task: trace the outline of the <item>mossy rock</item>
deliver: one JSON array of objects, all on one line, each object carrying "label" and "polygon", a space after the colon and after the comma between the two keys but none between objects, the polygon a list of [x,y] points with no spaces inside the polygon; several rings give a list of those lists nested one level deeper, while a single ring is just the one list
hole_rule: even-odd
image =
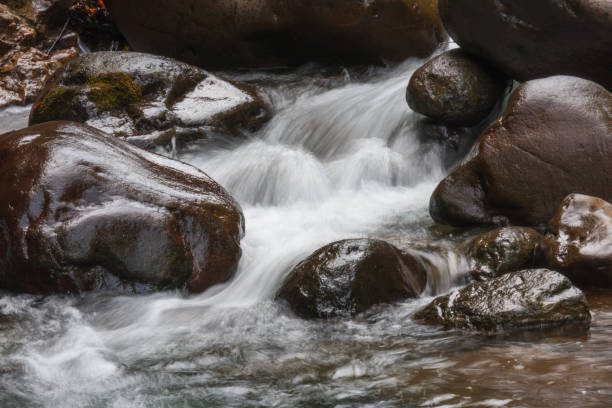
[{"label": "mossy rock", "polygon": [[78,92],[76,89],[69,87],[59,87],[55,88],[51,88],[46,94],[42,100],[33,106],[31,116],[31,123],[36,124],[45,122],[65,119],[70,113],[73,103],[73,99]]},{"label": "mossy rock", "polygon": [[100,111],[109,111],[123,109],[142,100],[142,90],[134,81],[131,75],[119,72],[112,72],[94,76],[87,81],[87,85],[89,89],[87,94],[89,98],[96,106]]},{"label": "mossy rock", "polygon": [[[256,131],[270,118],[269,111],[255,88],[218,77],[203,70],[174,60],[147,54],[127,52],[98,52],[79,57],[60,68],[37,97],[30,118],[31,125],[45,121],[64,120],[85,123],[114,136],[126,139],[133,144],[146,149],[158,146],[169,146],[173,139],[180,147],[193,140],[221,134],[229,136],[243,135],[245,131]],[[71,96],[65,88],[70,88]]]}]

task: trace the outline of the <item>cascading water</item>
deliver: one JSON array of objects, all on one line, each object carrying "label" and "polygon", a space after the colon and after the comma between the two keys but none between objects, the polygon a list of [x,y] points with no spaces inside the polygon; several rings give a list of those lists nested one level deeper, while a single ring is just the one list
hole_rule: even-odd
[{"label": "cascading water", "polygon": [[241,202],[247,221],[247,234],[242,243],[244,254],[237,277],[228,287],[209,300],[213,304],[226,303],[244,305],[271,298],[292,266],[320,246],[338,239],[380,235],[385,228],[395,226],[400,218],[404,224],[424,222],[427,217],[426,205],[431,192],[445,173],[437,150],[422,150],[414,130],[416,116],[407,109],[404,100],[406,84],[418,63],[407,63],[366,83],[351,83],[320,93],[303,92],[293,103],[281,109],[258,137],[237,147],[218,149],[210,148],[181,155],[181,159],[202,169],[227,188]]},{"label": "cascading water", "polygon": [[[320,246],[339,239],[362,237],[384,238],[417,252],[432,266],[428,295],[446,291],[466,268],[449,241],[436,232],[426,210],[430,194],[445,173],[440,150],[420,144],[415,131],[416,115],[409,111],[404,100],[405,86],[420,61],[409,61],[398,67],[371,72],[355,81],[346,74],[322,86],[320,78],[265,75],[251,80],[263,82],[264,95],[276,109],[275,118],[260,132],[242,141],[211,141],[193,145],[178,154],[180,159],[199,167],[225,186],[242,204],[248,230],[242,242],[243,255],[234,280],[200,295],[188,297],[176,292],[131,297],[89,294],[78,297],[45,297],[6,295],[0,298],[0,406],[93,407],[277,407],[517,406],[559,406],[554,390],[563,387],[565,402],[596,403],[612,396],[612,360],[600,358],[612,325],[612,305],[604,307],[588,343],[584,337],[563,339],[556,343],[446,331],[413,323],[411,315],[430,298],[377,307],[353,319],[308,321],[296,318],[272,299],[291,267]],[[565,384],[567,371],[579,376],[572,385]],[[545,361],[548,372],[543,372],[535,361]]]}]

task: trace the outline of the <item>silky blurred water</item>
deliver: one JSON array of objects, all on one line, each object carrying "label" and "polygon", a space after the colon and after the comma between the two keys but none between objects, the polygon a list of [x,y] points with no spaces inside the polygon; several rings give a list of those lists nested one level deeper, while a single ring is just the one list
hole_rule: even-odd
[{"label": "silky blurred water", "polygon": [[[160,151],[199,167],[225,186],[239,201],[245,214],[247,231],[242,243],[243,255],[235,279],[195,297],[176,292],[130,297],[99,294],[41,297],[4,294],[0,299],[0,407],[531,407],[604,407],[612,405],[612,295],[589,294],[594,312],[593,326],[589,333],[567,331],[515,333],[494,336],[460,331],[446,331],[413,323],[411,315],[435,296],[460,283],[466,263],[453,247],[465,237],[435,228],[427,210],[430,194],[446,173],[443,145],[422,142],[417,133],[418,116],[408,109],[403,96],[411,73],[423,62],[414,60],[392,68],[333,70],[314,66],[290,73],[229,73],[236,79],[259,85],[265,98],[274,108],[274,118],[263,130],[239,140],[215,139],[195,143],[180,151]],[[273,297],[292,267],[317,248],[337,239],[379,237],[421,254],[433,266],[424,298],[375,308],[357,318],[310,322],[297,318]],[[0,114],[0,125],[18,127],[24,112]]]}]

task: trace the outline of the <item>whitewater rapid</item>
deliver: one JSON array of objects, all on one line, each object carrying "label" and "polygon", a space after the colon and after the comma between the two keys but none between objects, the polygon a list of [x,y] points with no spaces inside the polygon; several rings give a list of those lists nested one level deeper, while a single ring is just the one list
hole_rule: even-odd
[{"label": "whitewater rapid", "polygon": [[[243,253],[237,273],[231,281],[193,297],[177,292],[132,297],[96,295],[39,299],[29,296],[4,297],[0,302],[2,313],[26,318],[30,325],[15,331],[22,339],[2,339],[1,344],[12,344],[16,351],[8,357],[17,370],[3,386],[11,389],[12,401],[22,399],[46,406],[108,406],[138,406],[163,405],[157,397],[144,398],[151,383],[172,388],[176,373],[194,372],[216,382],[227,364],[233,376],[243,370],[235,361],[245,349],[273,358],[293,358],[310,338],[314,348],[319,341],[311,338],[310,330],[322,324],[299,321],[273,301],[275,294],[292,267],[319,247],[336,240],[365,237],[383,238],[395,242],[430,242],[433,223],[427,214],[429,196],[446,171],[438,145],[422,145],[416,132],[417,115],[410,111],[404,99],[406,83],[422,61],[412,60],[393,68],[379,68],[353,80],[347,71],[324,86],[316,75],[289,85],[292,77],[271,77],[270,86],[262,86],[262,96],[272,105],[276,115],[266,127],[244,140],[208,140],[177,151],[161,151],[200,168],[225,187],[240,202],[246,219],[246,234],[241,243]],[[431,276],[427,295],[447,291],[462,271],[462,261],[450,247],[435,254],[415,246],[435,266],[436,274]],[[343,322],[335,329],[341,337],[349,331],[375,342],[385,332],[403,332],[402,323],[422,299],[407,306],[394,307],[380,319],[396,322],[376,333],[367,334],[372,327],[366,323]],[[361,368],[342,361],[331,378],[341,379]],[[289,345],[288,355],[274,355],[276,340]],[[220,392],[223,402],[244,391],[232,388]],[[326,358],[313,349],[305,360]],[[214,355],[201,357],[204,349]],[[110,401],[99,396],[108,393]],[[154,379],[149,372],[159,373]]]}]

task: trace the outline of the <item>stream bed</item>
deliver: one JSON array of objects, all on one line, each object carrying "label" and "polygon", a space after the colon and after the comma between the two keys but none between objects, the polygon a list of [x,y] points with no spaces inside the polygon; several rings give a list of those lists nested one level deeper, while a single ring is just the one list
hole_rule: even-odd
[{"label": "stream bed", "polygon": [[[474,231],[448,232],[436,227],[428,214],[429,197],[439,181],[447,174],[445,146],[421,141],[417,134],[417,115],[410,111],[403,97],[411,73],[424,61],[410,60],[396,67],[346,70],[309,66],[290,73],[224,73],[232,78],[258,85],[275,112],[273,119],[261,131],[231,140],[215,137],[175,149],[157,151],[199,167],[230,191],[242,206],[246,221],[246,234],[241,244],[243,253],[238,272],[230,282],[193,297],[174,291],[144,296],[118,296],[105,293],[46,297],[5,294],[0,295],[0,407],[537,407],[612,407],[612,294],[587,293],[594,319],[589,333],[558,330],[496,334],[444,330],[415,323],[410,317],[434,297],[462,283],[466,262],[454,249],[457,243],[474,235]],[[319,247],[336,240],[362,237],[385,239],[423,254],[434,266],[425,297],[397,304],[380,306],[354,318],[310,321],[299,319],[273,297],[292,267]],[[0,112],[0,133],[25,126],[27,108]]]}]

